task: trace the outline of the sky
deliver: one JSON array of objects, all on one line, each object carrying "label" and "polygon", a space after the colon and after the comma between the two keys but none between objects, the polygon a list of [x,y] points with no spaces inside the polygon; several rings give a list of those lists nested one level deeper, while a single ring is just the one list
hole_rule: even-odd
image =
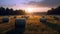
[{"label": "sky", "polygon": [[56,6],[60,6],[60,0],[0,0],[0,8],[1,6],[6,8],[7,7],[15,9],[21,9],[25,10],[29,8],[32,8],[34,12],[45,12],[50,9],[53,8],[58,7]]}]

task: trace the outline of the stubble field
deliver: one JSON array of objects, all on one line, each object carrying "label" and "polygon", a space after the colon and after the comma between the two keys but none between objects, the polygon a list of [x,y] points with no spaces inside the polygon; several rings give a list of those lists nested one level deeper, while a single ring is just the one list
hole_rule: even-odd
[{"label": "stubble field", "polygon": [[[26,20],[25,29],[24,34],[58,34],[58,30],[57,32],[56,30],[51,28],[47,26],[41,22],[40,23],[40,18],[42,18],[42,16],[30,15],[32,16],[29,16]],[[7,23],[0,23],[0,34],[3,34],[8,31],[14,28],[15,28],[15,20],[14,16],[9,16],[9,22]],[[55,21],[57,20],[54,20],[53,16],[46,16],[44,17],[48,20],[45,20],[51,23],[60,25],[60,17],[59,15],[59,20]],[[1,20],[1,19],[5,16],[0,16],[0,22]],[[17,19],[18,17],[18,19],[22,17],[20,16],[16,16]]]}]

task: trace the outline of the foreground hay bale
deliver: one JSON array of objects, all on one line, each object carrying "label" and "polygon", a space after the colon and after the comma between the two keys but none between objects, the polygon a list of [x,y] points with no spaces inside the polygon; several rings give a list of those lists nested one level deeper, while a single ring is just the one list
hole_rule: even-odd
[{"label": "foreground hay bale", "polygon": [[24,18],[19,18],[21,19],[16,19],[15,22],[15,30],[17,31],[14,31],[18,34],[22,34],[23,33],[25,29],[26,19]]},{"label": "foreground hay bale", "polygon": [[26,19],[24,18],[19,18],[21,19],[16,19],[15,22],[15,26],[18,27],[24,27],[26,22]]}]

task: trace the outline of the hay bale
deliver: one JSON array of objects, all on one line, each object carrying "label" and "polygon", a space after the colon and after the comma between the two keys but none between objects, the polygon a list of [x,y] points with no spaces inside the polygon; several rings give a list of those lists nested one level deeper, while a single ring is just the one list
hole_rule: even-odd
[{"label": "hay bale", "polygon": [[16,18],[16,16],[13,17]]},{"label": "hay bale", "polygon": [[40,22],[46,22],[46,18],[42,17],[41,19],[40,17]]},{"label": "hay bale", "polygon": [[52,17],[56,20],[59,20],[58,16],[56,16]]},{"label": "hay bale", "polygon": [[15,22],[15,27],[19,27],[20,28],[25,27],[26,19],[24,18],[19,18],[21,19],[16,19]]},{"label": "hay bale", "polygon": [[21,19],[16,19],[15,22],[15,32],[18,34],[22,34],[24,32],[25,28],[26,21],[25,18],[19,18]]},{"label": "hay bale", "polygon": [[4,16],[2,20],[3,23],[8,22],[9,22],[9,17],[5,16]]},{"label": "hay bale", "polygon": [[30,17],[28,16],[23,16],[27,19]]}]

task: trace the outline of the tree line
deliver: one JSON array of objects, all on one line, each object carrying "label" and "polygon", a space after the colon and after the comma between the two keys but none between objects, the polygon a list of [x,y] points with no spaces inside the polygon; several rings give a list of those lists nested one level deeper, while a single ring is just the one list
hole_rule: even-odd
[{"label": "tree line", "polygon": [[14,10],[11,8],[12,9],[1,7],[0,8],[0,15],[25,15],[25,11],[23,10]]},{"label": "tree line", "polygon": [[60,15],[60,6],[56,8],[51,8],[51,10],[48,10],[47,15]]}]

